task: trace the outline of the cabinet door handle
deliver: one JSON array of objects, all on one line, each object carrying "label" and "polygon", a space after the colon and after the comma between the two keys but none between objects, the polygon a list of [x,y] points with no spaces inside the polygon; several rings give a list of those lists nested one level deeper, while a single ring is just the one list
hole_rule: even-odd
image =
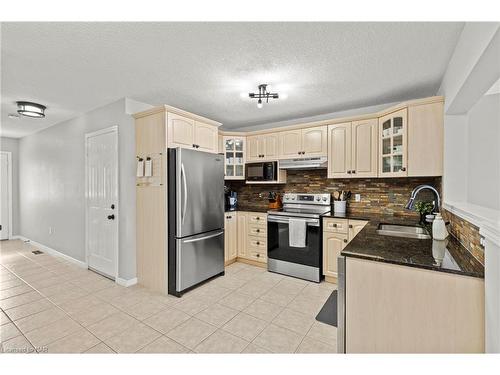
[{"label": "cabinet door handle", "polygon": [[406,169],[407,168],[403,167],[402,166],[401,171],[406,171]]},{"label": "cabinet door handle", "polygon": [[353,228],[353,225],[351,224],[349,224],[349,228]]},{"label": "cabinet door handle", "polygon": [[258,253],[256,253],[256,257],[260,257],[260,254]]},{"label": "cabinet door handle", "polygon": [[357,172],[354,170],[351,171],[353,175],[354,174]]},{"label": "cabinet door handle", "polygon": [[353,171],[349,170],[348,169],[347,174],[351,174],[352,172]]},{"label": "cabinet door handle", "polygon": [[331,225],[335,228],[337,227],[337,224],[335,223]]},{"label": "cabinet door handle", "polygon": [[260,233],[260,229],[256,229],[256,232],[259,233]]},{"label": "cabinet door handle", "polygon": [[194,144],[191,145],[193,146],[191,147],[196,148],[196,145]]},{"label": "cabinet door handle", "polygon": [[231,219],[233,217],[231,216],[226,216],[227,219]]},{"label": "cabinet door handle", "polygon": [[346,243],[349,241],[346,239],[343,240],[345,244]]},{"label": "cabinet door handle", "polygon": [[256,245],[260,245],[260,242],[258,241],[257,240]]}]

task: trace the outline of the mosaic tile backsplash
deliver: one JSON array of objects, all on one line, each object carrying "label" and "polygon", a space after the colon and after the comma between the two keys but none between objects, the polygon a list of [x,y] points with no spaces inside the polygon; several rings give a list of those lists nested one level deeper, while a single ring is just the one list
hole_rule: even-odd
[{"label": "mosaic tile backsplash", "polygon": [[[255,185],[247,184],[243,181],[226,181],[226,185],[238,193],[238,203],[239,209],[250,211],[254,209],[262,210],[267,208],[268,202],[267,197],[270,190],[281,194],[288,192],[332,193],[337,190],[349,190],[353,193],[348,203],[348,209],[353,212],[360,212],[390,214],[397,216],[406,216],[419,219],[418,213],[404,209],[413,188],[421,184],[429,184],[437,188],[441,193],[441,177],[395,178],[337,179],[327,179],[327,171],[321,170],[288,171],[287,183],[282,185]],[[446,221],[450,221],[448,228],[452,235],[458,239],[473,255],[477,259],[484,265],[484,250],[480,244],[479,229],[470,223],[458,217],[443,209],[443,216]],[[418,201],[433,201],[433,196],[430,192],[424,191],[417,197]],[[357,193],[361,194],[361,202],[355,202],[353,196]]]},{"label": "mosaic tile backsplash", "polygon": [[445,220],[450,222],[448,229],[453,236],[458,239],[463,246],[468,249],[471,254],[480,262],[484,265],[484,249],[480,243],[481,238],[478,227],[446,210],[447,209],[442,209],[442,215]]},{"label": "mosaic tile backsplash", "polygon": [[[327,179],[327,169],[314,170],[288,171],[287,183],[282,185],[257,185],[247,184],[243,181],[226,181],[226,185],[238,193],[238,205],[240,209],[249,210],[266,208],[268,204],[267,196],[269,191],[273,191],[282,194],[288,192],[332,193],[337,190],[348,190],[352,191],[352,197],[348,204],[348,209],[354,212],[361,212],[391,214],[398,216],[411,216],[418,218],[417,213],[404,208],[414,187],[420,184],[429,184],[441,191],[441,177],[400,178],[378,178],[356,179]],[[423,191],[417,199],[424,201],[433,201],[433,195],[429,192]],[[355,202],[353,196],[357,193],[361,194],[361,202]]]}]

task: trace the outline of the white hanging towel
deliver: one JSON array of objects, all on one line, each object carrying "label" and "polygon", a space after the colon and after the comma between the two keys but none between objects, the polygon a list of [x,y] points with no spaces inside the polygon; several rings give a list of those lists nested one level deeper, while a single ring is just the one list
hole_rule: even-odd
[{"label": "white hanging towel", "polygon": [[150,158],[146,158],[148,159],[145,162],[145,174],[144,172],[145,177],[151,177],[152,175],[152,160]]},{"label": "white hanging towel", "polygon": [[139,177],[143,177],[144,175],[144,163],[143,159],[138,159],[137,163],[137,167],[136,176]]},{"label": "white hanging towel", "polygon": [[289,241],[290,247],[302,247],[302,248],[306,246],[306,228],[307,224],[304,219],[290,218],[289,221]]}]

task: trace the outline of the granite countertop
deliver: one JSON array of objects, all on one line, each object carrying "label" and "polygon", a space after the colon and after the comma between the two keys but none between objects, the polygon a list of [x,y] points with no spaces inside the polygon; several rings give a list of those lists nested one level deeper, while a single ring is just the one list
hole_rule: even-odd
[{"label": "granite countertop", "polygon": [[[380,223],[393,224],[417,225],[415,218],[378,214],[355,213],[337,214],[330,212],[322,217],[366,220],[370,221],[343,250],[340,255],[401,265],[457,274],[472,277],[484,278],[484,266],[456,239],[450,235],[445,241],[437,241],[430,239],[415,239],[380,235],[376,231]],[[436,261],[442,257],[442,261]]]}]

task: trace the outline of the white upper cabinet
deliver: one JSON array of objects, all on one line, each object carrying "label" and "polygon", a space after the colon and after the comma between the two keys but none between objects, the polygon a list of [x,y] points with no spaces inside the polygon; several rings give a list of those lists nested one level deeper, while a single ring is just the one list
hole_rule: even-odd
[{"label": "white upper cabinet", "polygon": [[278,133],[268,133],[270,134],[266,134],[262,135],[263,139],[264,139],[263,144],[263,155],[264,155],[263,159],[266,160],[277,160],[278,156],[278,142],[279,138]]},{"label": "white upper cabinet", "polygon": [[279,159],[303,158],[310,157],[326,156],[327,154],[328,143],[327,139],[328,137],[327,126],[318,126],[320,127],[315,127],[279,132]]},{"label": "white upper cabinet", "polygon": [[217,127],[197,121],[195,121],[194,136],[194,143],[197,150],[202,151],[217,153],[218,151],[218,131]]},{"label": "white upper cabinet", "polygon": [[327,156],[327,126],[320,126],[318,127],[308,128],[302,129],[301,134],[302,150],[302,156],[306,157],[310,157]]},{"label": "white upper cabinet", "polygon": [[336,124],[328,126],[328,178],[356,178],[377,177],[377,157],[378,153],[377,144],[377,134],[378,124],[377,119],[370,119],[366,120]]},{"label": "white upper cabinet", "polygon": [[274,160],[278,160],[278,133],[268,133],[266,134],[262,134],[250,136],[247,137],[247,162],[263,161]]},{"label": "white upper cabinet", "polygon": [[411,106],[408,109],[408,176],[443,176],[443,170],[444,118],[443,101],[435,103]]},{"label": "white upper cabinet", "polygon": [[217,153],[218,151],[218,130],[216,126],[193,120],[191,118],[179,115],[175,113],[168,112],[167,119],[167,131],[168,147],[175,147],[190,148],[202,151]]},{"label": "white upper cabinet", "polygon": [[328,126],[328,178],[343,178],[350,177],[352,148],[351,139],[351,122],[346,123],[342,123]]},{"label": "white upper cabinet", "polygon": [[225,180],[241,180],[245,179],[245,137],[225,136],[223,138],[223,145],[224,149],[223,151],[225,159]]},{"label": "white upper cabinet", "polygon": [[279,133],[279,159],[288,159],[301,157],[302,147],[301,136],[302,132],[301,129],[282,132]]},{"label": "white upper cabinet", "polygon": [[189,118],[172,113],[168,113],[167,118],[167,129],[168,147],[177,147],[192,148],[194,143],[195,121]]},{"label": "white upper cabinet", "polygon": [[377,167],[378,163],[378,123],[377,119],[367,119],[369,120],[353,121],[351,127],[352,152],[351,163],[351,177],[365,178],[368,177],[377,177],[378,173]]},{"label": "white upper cabinet", "polygon": [[408,151],[407,146],[407,118],[408,110],[405,108],[400,110],[379,118],[379,177],[405,177],[408,175],[407,162],[407,155]]}]

